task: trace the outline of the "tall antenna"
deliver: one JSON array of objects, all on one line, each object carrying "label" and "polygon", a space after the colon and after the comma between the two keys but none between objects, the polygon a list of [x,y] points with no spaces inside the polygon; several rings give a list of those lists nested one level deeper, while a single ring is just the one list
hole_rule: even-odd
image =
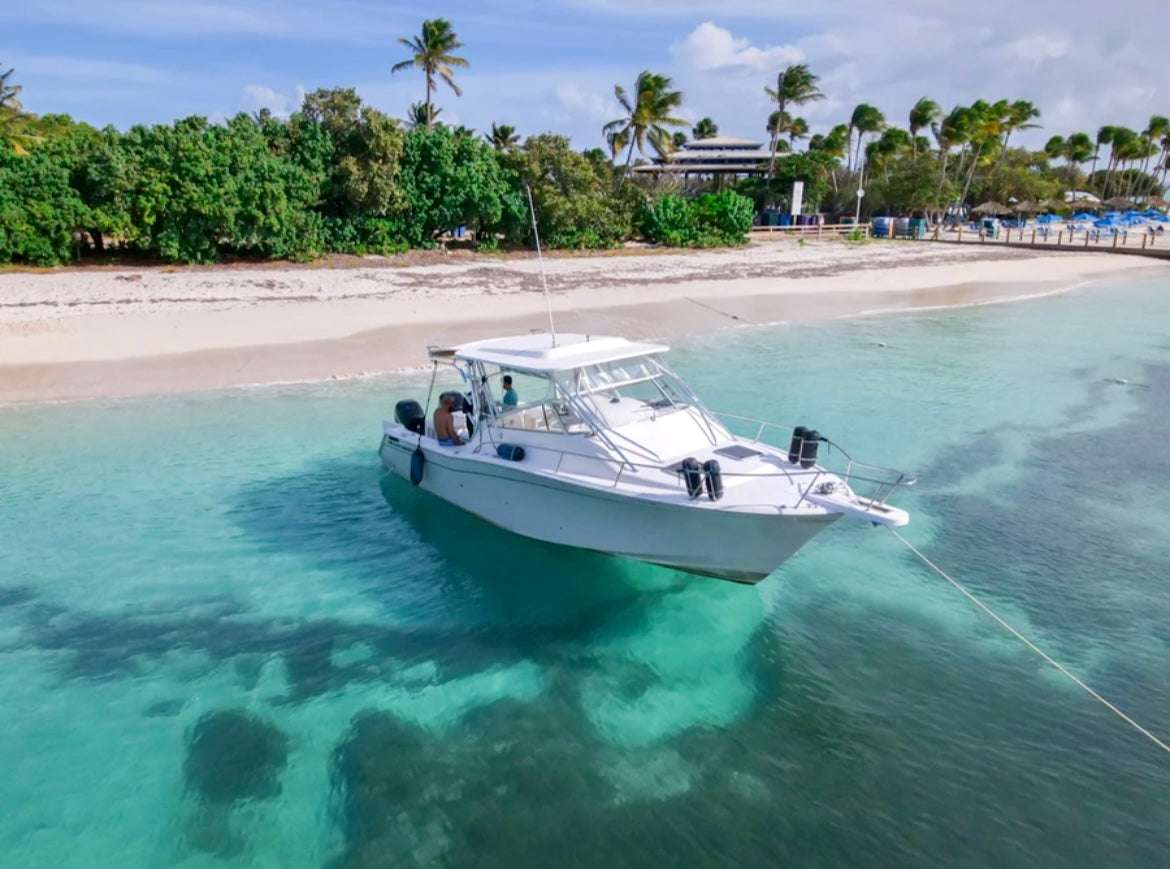
[{"label": "tall antenna", "polygon": [[541,247],[530,186],[526,185],[525,188],[529,204],[532,227],[537,250],[542,284],[548,315],[553,349],[558,346],[549,292],[545,272]]}]

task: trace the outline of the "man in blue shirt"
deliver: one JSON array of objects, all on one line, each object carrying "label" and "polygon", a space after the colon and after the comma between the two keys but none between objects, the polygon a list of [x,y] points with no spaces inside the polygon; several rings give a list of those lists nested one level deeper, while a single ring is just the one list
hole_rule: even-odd
[{"label": "man in blue shirt", "polygon": [[505,375],[502,380],[504,390],[502,402],[505,408],[510,407],[515,407],[518,403],[518,395],[513,388],[513,383],[511,375]]}]

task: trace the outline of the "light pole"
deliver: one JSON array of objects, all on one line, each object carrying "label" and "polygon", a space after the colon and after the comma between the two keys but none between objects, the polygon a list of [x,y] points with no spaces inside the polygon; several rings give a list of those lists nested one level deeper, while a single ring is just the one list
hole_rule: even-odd
[{"label": "light pole", "polygon": [[860,165],[858,179],[859,187],[856,194],[857,200],[855,215],[855,225],[859,225],[860,221],[860,213],[861,201],[865,194],[865,191],[863,186],[864,182],[865,161],[863,157]]}]

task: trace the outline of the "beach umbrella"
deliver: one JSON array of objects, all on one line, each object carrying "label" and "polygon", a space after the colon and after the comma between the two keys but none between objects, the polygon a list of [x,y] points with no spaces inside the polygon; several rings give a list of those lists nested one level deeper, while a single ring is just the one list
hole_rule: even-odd
[{"label": "beach umbrella", "polygon": [[1037,223],[1046,224],[1059,222],[1063,219],[1059,216],[1054,214],[1045,214],[1035,219]]},{"label": "beach umbrella", "polygon": [[1089,211],[1093,211],[1100,210],[1102,206],[1100,202],[1087,199],[1079,199],[1072,202],[1068,203],[1066,207],[1076,210]]},{"label": "beach umbrella", "polygon": [[1034,214],[1045,210],[1046,207],[1038,203],[1026,201],[1013,204],[1013,208],[1017,213],[1026,214]]},{"label": "beach umbrella", "polygon": [[1044,200],[1038,203],[1043,211],[1045,209],[1050,210],[1061,210],[1067,207],[1067,205],[1063,200],[1047,199],[1049,200]]},{"label": "beach umbrella", "polygon": [[1071,219],[1079,221],[1086,220],[1091,220],[1095,219],[1096,215],[1086,212],[1082,212],[1073,215]]},{"label": "beach umbrella", "polygon": [[997,214],[1007,213],[1012,210],[1010,207],[994,201],[988,201],[976,206],[972,210],[973,213],[990,215]]},{"label": "beach umbrella", "polygon": [[1104,204],[1115,209],[1120,208],[1127,208],[1133,205],[1132,199],[1118,196],[1106,200]]}]

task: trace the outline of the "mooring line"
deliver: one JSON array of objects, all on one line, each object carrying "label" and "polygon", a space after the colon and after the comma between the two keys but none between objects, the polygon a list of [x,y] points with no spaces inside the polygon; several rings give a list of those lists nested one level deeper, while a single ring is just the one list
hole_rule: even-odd
[{"label": "mooring line", "polygon": [[683,297],[688,301],[716,313],[734,320],[750,324],[750,321],[740,316],[720,309],[691,297]]},{"label": "mooring line", "polygon": [[950,576],[895,530],[887,525],[889,531],[929,567],[946,580],[1038,655],[1070,679],[1074,683],[1165,752],[1170,753],[1170,745],[1160,739],[1088,685],[1041,649],[991,609],[960,583]]}]

